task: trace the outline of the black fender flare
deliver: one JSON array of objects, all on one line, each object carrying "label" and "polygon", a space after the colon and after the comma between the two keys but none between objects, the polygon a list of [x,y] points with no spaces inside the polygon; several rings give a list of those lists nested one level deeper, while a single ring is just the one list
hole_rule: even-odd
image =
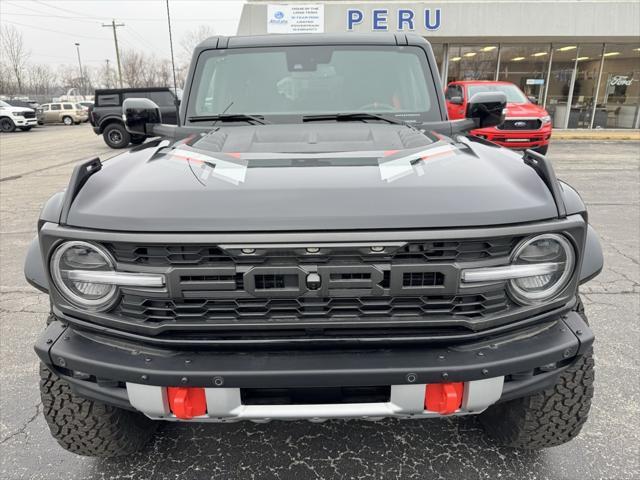
[{"label": "black fender flare", "polygon": [[25,260],[24,271],[25,277],[29,284],[41,291],[47,293],[49,292],[49,283],[47,274],[44,267],[44,263],[38,237],[36,236],[30,243]]},{"label": "black fender flare", "polygon": [[604,259],[602,246],[599,238],[595,230],[591,225],[588,225],[582,264],[580,268],[579,283],[581,284],[590,280],[596,276],[602,271],[604,264]]},{"label": "black fender flare", "polygon": [[102,118],[101,118],[97,126],[101,135],[104,131],[104,130],[109,124],[114,123],[119,123],[124,126],[124,123],[121,116],[115,114],[111,114]]}]

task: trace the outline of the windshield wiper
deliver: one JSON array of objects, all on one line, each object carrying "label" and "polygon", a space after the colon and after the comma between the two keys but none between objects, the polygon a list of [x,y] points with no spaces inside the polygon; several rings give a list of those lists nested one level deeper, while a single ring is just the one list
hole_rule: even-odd
[{"label": "windshield wiper", "polygon": [[213,121],[217,122],[234,121],[241,121],[254,122],[263,125],[270,123],[262,117],[252,115],[248,114],[234,113],[227,114],[211,115],[203,116],[199,116],[189,117],[189,122],[200,122]]},{"label": "windshield wiper", "polygon": [[405,121],[400,120],[382,115],[373,113],[359,112],[354,112],[350,113],[321,114],[313,115],[305,115],[301,118],[303,122],[321,121],[330,120],[342,121],[375,120],[381,120],[391,124],[406,125]]}]

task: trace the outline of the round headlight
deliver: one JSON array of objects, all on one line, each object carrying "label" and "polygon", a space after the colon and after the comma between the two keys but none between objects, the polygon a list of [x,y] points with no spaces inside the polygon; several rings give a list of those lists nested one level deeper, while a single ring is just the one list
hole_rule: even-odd
[{"label": "round headlight", "polygon": [[90,310],[103,310],[110,306],[116,295],[117,287],[112,284],[96,283],[71,279],[74,275],[69,273],[74,271],[107,272],[115,271],[115,263],[109,254],[102,248],[96,245],[81,241],[71,241],[62,244],[55,251],[51,259],[50,268],[52,277],[57,288],[66,299],[75,305]]},{"label": "round headlight", "polygon": [[557,234],[543,234],[525,240],[515,249],[512,259],[512,265],[538,265],[543,264],[548,267],[548,273],[512,279],[509,283],[509,289],[514,298],[522,304],[533,304],[549,300],[562,291],[568,283],[572,275],[575,264],[575,253],[572,245],[564,236]]}]

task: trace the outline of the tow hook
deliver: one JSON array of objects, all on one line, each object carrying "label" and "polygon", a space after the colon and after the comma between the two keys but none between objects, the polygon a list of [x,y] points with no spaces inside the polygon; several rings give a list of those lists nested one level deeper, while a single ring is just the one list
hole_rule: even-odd
[{"label": "tow hook", "polygon": [[463,398],[464,386],[464,382],[450,382],[452,383],[428,384],[425,390],[425,401],[424,405],[426,410],[432,411],[442,415],[452,414],[461,407]]},{"label": "tow hook", "polygon": [[167,393],[170,410],[177,418],[186,420],[206,414],[207,409],[205,393],[205,389],[201,387],[167,387]]}]

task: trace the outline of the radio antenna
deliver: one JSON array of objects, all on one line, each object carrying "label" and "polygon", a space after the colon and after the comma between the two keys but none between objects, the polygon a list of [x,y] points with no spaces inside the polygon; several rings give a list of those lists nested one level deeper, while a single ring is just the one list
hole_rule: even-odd
[{"label": "radio antenna", "polygon": [[179,107],[179,103],[177,86],[175,65],[174,56],[173,44],[172,39],[172,32],[170,15],[169,0],[166,0],[167,15],[169,36],[172,67],[173,80],[174,92],[174,103],[176,110],[177,126],[179,127],[181,124],[180,120]]}]

